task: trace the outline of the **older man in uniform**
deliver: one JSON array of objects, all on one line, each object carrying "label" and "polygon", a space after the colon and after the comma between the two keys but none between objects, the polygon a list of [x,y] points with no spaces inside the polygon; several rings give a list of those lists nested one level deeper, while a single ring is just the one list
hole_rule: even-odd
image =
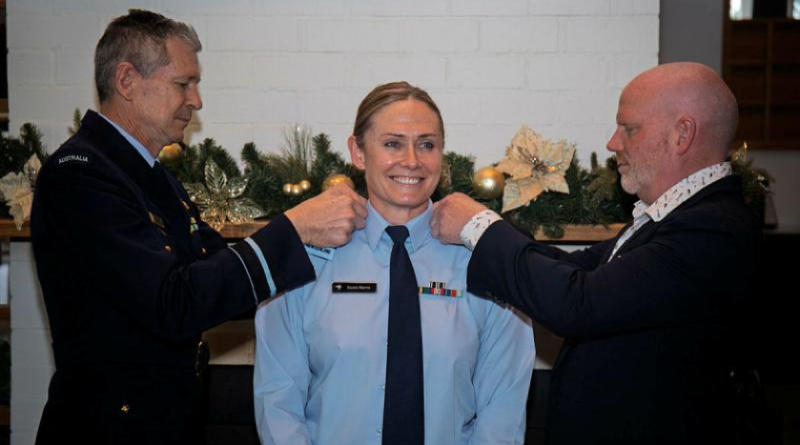
[{"label": "older man in uniform", "polygon": [[270,296],[316,279],[303,243],[332,247],[348,242],[353,229],[363,227],[366,214],[365,200],[346,188],[335,189],[311,199],[273,219],[270,224],[242,242],[230,246],[203,221],[181,185],[160,166],[156,158],[162,147],[181,140],[194,111],[203,107],[198,90],[200,71],[197,56],[202,47],[193,28],[149,11],[134,10],[110,23],[97,46],[94,67],[101,112],[88,111],[78,132],[48,159],[40,174],[32,214],[32,236],[39,277],[50,322],[56,366],[36,443],[107,443],[164,444],[197,443],[202,433],[197,372],[199,334],[207,329],[246,312]]},{"label": "older man in uniform", "polygon": [[567,340],[553,369],[548,412],[548,443],[553,444],[687,444],[728,443],[731,430],[726,380],[736,347],[731,335],[742,328],[733,315],[746,306],[760,226],[743,201],[741,183],[726,160],[738,120],[736,99],[719,76],[706,66],[693,63],[666,64],[644,72],[626,86],[619,101],[616,130],[607,147],[617,155],[623,188],[641,198],[633,213],[634,220],[617,237],[571,254],[530,240],[465,195],[450,196],[438,204],[432,224],[435,237],[474,248],[468,271],[468,290],[497,297],[514,305]]}]

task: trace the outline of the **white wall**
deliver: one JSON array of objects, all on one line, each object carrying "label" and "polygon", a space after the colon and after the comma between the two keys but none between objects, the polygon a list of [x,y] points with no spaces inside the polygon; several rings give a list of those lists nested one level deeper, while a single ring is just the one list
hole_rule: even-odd
[{"label": "white wall", "polygon": [[429,90],[442,109],[450,150],[476,155],[479,166],[499,160],[519,125],[526,124],[548,137],[576,142],[582,161],[594,150],[605,157],[605,143],[612,132],[618,91],[636,73],[657,63],[659,0],[406,0],[201,0],[69,0],[9,0],[8,19],[10,128],[15,132],[23,122],[33,122],[43,130],[47,146],[53,151],[67,136],[74,108],[97,108],[92,79],[92,51],[107,22],[133,6],[148,7],[194,25],[205,47],[199,57],[205,73],[201,88],[205,103],[186,137],[191,144],[212,136],[236,157],[245,142],[254,141],[261,150],[278,150],[283,140],[283,128],[299,123],[330,134],[335,148],[344,152],[358,103],[377,84],[402,78]]},{"label": "white wall", "polygon": [[[206,107],[196,115],[187,137],[192,144],[211,136],[237,157],[244,142],[254,141],[263,150],[279,150],[285,127],[300,123],[330,134],[336,148],[343,152],[359,101],[378,83],[403,79],[428,89],[442,110],[450,149],[476,156],[478,167],[499,160],[517,129],[525,123],[548,137],[578,142],[578,154],[585,163],[593,150],[605,157],[605,143],[613,130],[618,91],[634,74],[657,64],[659,0],[226,0],[8,0],[7,5],[10,128],[14,134],[23,123],[32,122],[42,130],[50,152],[66,139],[74,108],[96,108],[92,69],[93,48],[109,20],[134,7],[146,7],[195,25],[205,47],[199,57],[205,73],[201,88]],[[28,243],[17,243],[11,251],[12,359],[12,445],[32,444],[53,366],[46,318]]]}]

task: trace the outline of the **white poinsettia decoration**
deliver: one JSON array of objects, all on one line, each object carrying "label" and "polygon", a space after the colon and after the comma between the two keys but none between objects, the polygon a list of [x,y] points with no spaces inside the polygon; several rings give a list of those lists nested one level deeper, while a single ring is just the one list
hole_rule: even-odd
[{"label": "white poinsettia decoration", "polygon": [[569,188],[565,178],[565,174],[570,165],[575,152],[575,146],[562,141],[556,143],[544,138],[527,126],[523,126],[513,138],[511,144],[507,149],[505,158],[501,160],[496,169],[511,176],[504,188],[502,212],[506,212],[524,206],[537,199],[540,194],[547,191],[553,191],[563,193],[569,193]]},{"label": "white poinsettia decoration", "polygon": [[31,210],[33,199],[33,195],[36,178],[41,167],[41,163],[35,153],[29,159],[24,166],[22,171],[18,173],[9,173],[0,180],[0,197],[4,198],[6,203],[10,209],[10,213],[14,219],[17,229],[21,230],[23,225],[30,217]]}]

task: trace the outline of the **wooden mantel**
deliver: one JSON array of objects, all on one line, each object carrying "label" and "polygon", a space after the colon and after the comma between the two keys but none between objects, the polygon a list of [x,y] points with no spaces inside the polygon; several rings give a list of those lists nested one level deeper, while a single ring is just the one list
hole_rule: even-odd
[{"label": "wooden mantel", "polygon": [[[594,243],[615,237],[624,224],[612,224],[608,226],[566,225],[564,238],[552,239],[546,236],[539,230],[535,235],[537,240],[553,243],[567,242],[572,243]],[[266,224],[266,222],[254,222],[256,223],[227,224],[221,232],[224,237],[232,240],[245,238]],[[0,219],[0,239],[6,238],[19,239],[30,239],[29,222],[24,223],[22,230],[18,230],[12,219]]]}]

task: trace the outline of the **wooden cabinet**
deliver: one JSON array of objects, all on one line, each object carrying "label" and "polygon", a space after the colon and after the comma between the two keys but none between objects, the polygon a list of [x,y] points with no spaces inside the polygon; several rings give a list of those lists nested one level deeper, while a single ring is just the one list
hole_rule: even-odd
[{"label": "wooden cabinet", "polygon": [[800,149],[800,21],[789,19],[759,19],[735,21],[725,19],[724,33],[723,77],[736,95],[740,110],[740,119],[736,145],[745,140],[751,148],[786,149]]}]

